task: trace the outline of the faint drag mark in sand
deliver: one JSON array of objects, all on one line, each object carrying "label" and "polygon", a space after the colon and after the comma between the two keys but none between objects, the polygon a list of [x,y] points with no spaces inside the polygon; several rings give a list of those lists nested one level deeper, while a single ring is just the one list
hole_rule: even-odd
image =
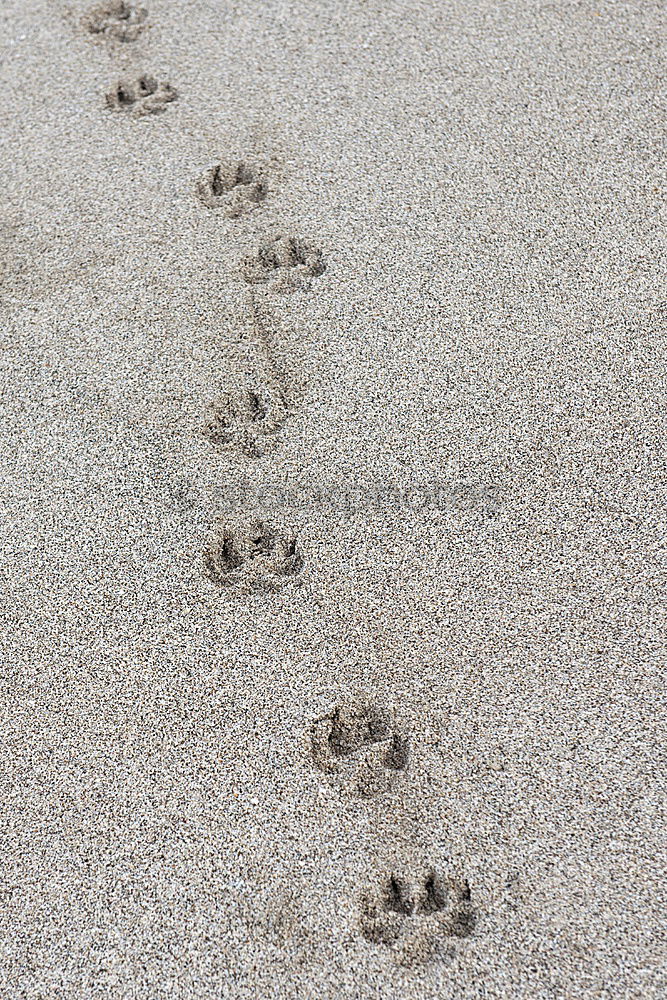
[{"label": "faint drag mark in sand", "polygon": [[397,964],[408,965],[423,962],[441,955],[450,939],[467,937],[473,931],[474,923],[470,889],[467,880],[427,869],[408,872],[386,872],[373,889],[362,894],[359,903],[359,930],[368,942],[387,947]]},{"label": "faint drag mark in sand", "polygon": [[266,199],[268,187],[261,168],[239,161],[223,161],[208,169],[196,182],[195,191],[200,201],[208,208],[221,210],[227,218],[237,218],[254,210]]},{"label": "faint drag mark in sand", "polygon": [[303,902],[296,887],[282,888],[272,886],[270,895],[263,900],[264,905],[254,908],[252,923],[255,929],[259,929],[272,946],[281,949],[295,945],[302,949],[310,937],[303,908]]},{"label": "faint drag mark in sand", "polygon": [[148,13],[146,9],[124,0],[108,0],[108,2],[100,4],[92,9],[81,18],[81,22],[86,31],[94,35],[100,35],[121,42],[131,42],[136,41],[140,34],[145,29]]},{"label": "faint drag mark in sand", "polygon": [[239,359],[241,371],[235,376],[236,384],[209,403],[203,434],[209,442],[219,449],[235,449],[248,457],[257,458],[272,450],[277,442],[277,434],[288,418],[290,412],[282,375],[275,363],[266,321],[259,316],[253,296],[250,292],[247,297],[242,333],[239,343]]},{"label": "faint drag mark in sand", "polygon": [[301,884],[285,877],[274,878],[272,873],[255,883],[244,883],[240,901],[240,916],[248,940],[255,943],[264,942],[270,949],[272,962],[286,969],[305,966],[318,957],[319,949],[318,935],[311,922],[313,902]]},{"label": "faint drag mark in sand", "polygon": [[138,117],[162,113],[166,108],[167,104],[177,99],[178,95],[175,89],[169,83],[157,81],[153,76],[144,75],[134,80],[122,80],[117,83],[113,90],[106,94],[106,105],[113,110]]},{"label": "faint drag mark in sand", "polygon": [[282,530],[261,521],[255,521],[248,524],[225,526],[211,542],[203,555],[204,572],[217,587],[229,588],[237,592],[246,594],[258,591],[276,591],[298,583],[304,560],[295,532]]},{"label": "faint drag mark in sand", "polygon": [[318,768],[339,781],[346,791],[356,796],[368,798],[391,790],[397,779],[408,767],[408,739],[399,726],[394,712],[363,695],[342,702],[311,725],[310,744],[313,761]]},{"label": "faint drag mark in sand", "polygon": [[289,293],[301,289],[306,290],[310,288],[313,279],[323,274],[326,268],[323,258],[322,251],[310,244],[290,236],[280,236],[261,246],[256,254],[245,258],[241,265],[241,275],[248,284],[268,283],[276,292]]}]

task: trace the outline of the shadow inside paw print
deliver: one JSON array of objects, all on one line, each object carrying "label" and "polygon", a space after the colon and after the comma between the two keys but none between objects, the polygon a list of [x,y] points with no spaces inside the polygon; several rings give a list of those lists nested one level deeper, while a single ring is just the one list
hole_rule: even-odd
[{"label": "shadow inside paw print", "polygon": [[160,83],[153,77],[145,75],[133,81],[120,81],[116,86],[106,97],[107,104],[112,110],[127,112],[140,116],[159,113],[165,110],[167,104],[175,100],[178,96],[176,90],[167,83]]},{"label": "shadow inside paw print", "polygon": [[392,787],[396,778],[408,767],[408,741],[398,726],[394,713],[365,697],[361,696],[343,702],[329,713],[312,724],[310,737],[312,757],[318,768],[340,779],[344,787],[352,794],[367,797],[385,792]]},{"label": "shadow inside paw print", "polygon": [[244,280],[250,284],[270,282],[274,284],[277,290],[287,292],[310,287],[311,279],[324,273],[326,266],[322,258],[322,251],[306,243],[289,236],[281,236],[268,243],[261,246],[257,254],[244,260],[241,269]]},{"label": "shadow inside paw print", "polygon": [[246,526],[225,528],[219,536],[204,553],[204,569],[210,580],[218,586],[231,587],[245,593],[261,590],[276,591],[295,581],[302,569],[304,562],[295,533],[287,532],[274,528],[262,522],[253,522]]},{"label": "shadow inside paw print", "polygon": [[405,877],[395,873],[384,876],[376,890],[362,895],[360,909],[360,931],[369,942],[390,947],[394,958],[400,964],[409,964],[430,959],[440,951],[447,939],[466,937],[471,933],[474,925],[470,888],[466,879],[441,876],[432,870]]},{"label": "shadow inside paw print", "polygon": [[242,162],[222,162],[210,168],[196,183],[196,193],[203,204],[212,209],[221,209],[228,218],[236,218],[253,210],[267,197],[267,186],[258,169]]},{"label": "shadow inside paw print", "polygon": [[93,34],[106,36],[122,42],[134,42],[146,26],[147,10],[122,0],[110,0],[106,4],[102,4],[94,8],[82,18],[82,22],[87,31]]},{"label": "shadow inside paw print", "polygon": [[241,390],[227,394],[210,405],[208,422],[205,429],[205,437],[218,448],[235,448],[251,458],[261,457],[275,445],[277,432],[287,418],[287,408],[283,395],[279,390],[262,387],[255,390]]}]

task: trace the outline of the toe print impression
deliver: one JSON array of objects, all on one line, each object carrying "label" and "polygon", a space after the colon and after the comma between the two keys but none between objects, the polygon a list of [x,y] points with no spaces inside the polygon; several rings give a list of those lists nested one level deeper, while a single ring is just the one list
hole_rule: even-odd
[{"label": "toe print impression", "polygon": [[408,741],[398,724],[393,712],[362,696],[341,703],[325,716],[315,721],[311,728],[311,750],[314,763],[321,770],[339,780],[351,794],[367,797],[388,791],[408,765]]},{"label": "toe print impression", "polygon": [[110,0],[108,2],[95,7],[83,17],[82,22],[86,30],[92,34],[105,36],[123,42],[134,42],[145,27],[148,13],[146,9],[124,0]]},{"label": "toe print impression", "polygon": [[178,96],[176,90],[167,83],[158,82],[153,76],[144,75],[135,80],[127,81],[119,81],[113,90],[106,95],[107,104],[111,109],[139,116],[160,113],[165,110],[167,104],[175,100]]},{"label": "toe print impression", "polygon": [[400,964],[408,964],[433,958],[442,950],[448,939],[467,937],[472,931],[474,922],[469,884],[465,879],[442,875],[433,870],[426,870],[415,874],[392,872],[383,877],[375,889],[361,896],[359,925],[362,934],[369,942],[389,947],[395,960]]},{"label": "toe print impression", "polygon": [[267,197],[267,186],[259,169],[239,161],[219,163],[207,170],[197,182],[195,188],[198,197],[203,204],[212,209],[221,209],[228,218],[236,218],[253,210]]},{"label": "toe print impression", "polygon": [[226,394],[211,404],[204,436],[216,447],[222,449],[235,449],[249,457],[256,458],[265,454],[275,445],[277,432],[288,417],[287,407],[281,391],[263,386],[252,389],[242,390]]},{"label": "toe print impression", "polygon": [[233,588],[242,593],[257,591],[277,591],[291,583],[295,583],[303,567],[303,560],[296,534],[292,532],[286,532],[262,522],[254,522],[246,526],[224,528],[204,553],[204,569],[210,580],[218,586]]},{"label": "toe print impression", "polygon": [[281,236],[268,243],[264,244],[254,256],[246,258],[242,264],[242,276],[248,284],[271,283],[277,291],[286,292],[309,288],[312,278],[320,276],[325,270],[322,251],[291,236]]}]

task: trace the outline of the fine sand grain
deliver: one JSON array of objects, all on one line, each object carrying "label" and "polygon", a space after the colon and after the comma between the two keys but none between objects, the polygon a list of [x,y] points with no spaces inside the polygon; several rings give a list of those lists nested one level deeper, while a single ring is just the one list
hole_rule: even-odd
[{"label": "fine sand grain", "polygon": [[654,0],[344,0],[311,2],[4,0],[1,9],[0,303],[2,528],[0,810],[0,998],[10,1000],[368,1000],[648,1000],[665,996],[664,731],[667,333],[665,7]]}]

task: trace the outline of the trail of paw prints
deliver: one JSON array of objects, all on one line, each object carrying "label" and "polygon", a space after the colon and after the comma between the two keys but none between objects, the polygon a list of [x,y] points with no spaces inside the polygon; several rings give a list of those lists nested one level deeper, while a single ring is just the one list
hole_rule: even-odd
[{"label": "trail of paw prints", "polygon": [[195,190],[198,198],[209,209],[221,210],[227,218],[237,218],[254,210],[267,198],[268,186],[262,169],[241,161],[221,161],[210,168],[196,181]]},{"label": "trail of paw prints", "polygon": [[167,105],[177,99],[178,95],[176,90],[167,82],[160,82],[155,78],[149,75],[143,75],[134,80],[120,80],[116,85],[106,96],[107,106],[114,111],[138,117],[161,113],[166,109]]},{"label": "trail of paw prints", "polygon": [[398,870],[384,873],[374,886],[361,894],[359,901],[359,928],[364,938],[370,943],[387,949],[397,964],[410,965],[442,956],[457,938],[466,938],[474,929],[474,915],[469,884],[465,878],[440,873],[433,869],[418,869],[410,871]]},{"label": "trail of paw prints", "polygon": [[108,2],[97,5],[83,15],[81,22],[85,30],[91,34],[101,36],[125,43],[136,41],[147,25],[148,11],[144,8],[123,0],[108,0]]},{"label": "trail of paw prints", "polygon": [[298,583],[305,562],[296,532],[278,528],[262,521],[254,521],[248,524],[225,526],[210,543],[203,555],[204,571],[209,580],[217,586],[245,594],[261,591],[275,592]]},{"label": "trail of paw prints", "polygon": [[291,236],[280,236],[262,245],[254,255],[246,257],[241,264],[241,274],[247,284],[268,284],[276,291],[286,293],[301,289],[306,290],[311,287],[312,279],[321,276],[326,269],[322,251],[315,246]]},{"label": "trail of paw prints", "polygon": [[407,768],[409,759],[409,741],[397,720],[395,712],[364,696],[359,696],[342,702],[312,724],[310,732],[311,753],[314,764],[342,786],[352,796],[367,798],[390,791]]}]

